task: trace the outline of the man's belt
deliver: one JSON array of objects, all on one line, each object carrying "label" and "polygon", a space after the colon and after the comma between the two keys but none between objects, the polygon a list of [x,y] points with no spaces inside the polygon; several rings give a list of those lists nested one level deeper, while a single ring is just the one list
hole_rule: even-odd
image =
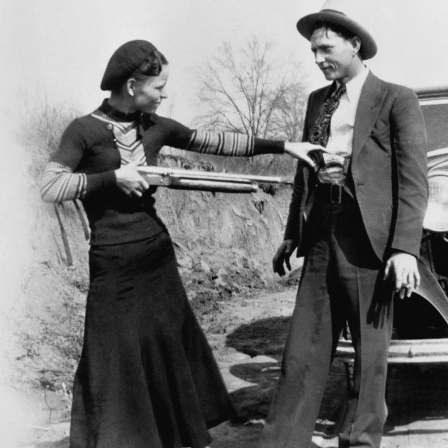
[{"label": "man's belt", "polygon": [[325,183],[318,183],[316,186],[316,197],[321,201],[332,204],[338,205],[344,202],[348,199],[353,199],[347,188],[343,186],[335,184]]}]

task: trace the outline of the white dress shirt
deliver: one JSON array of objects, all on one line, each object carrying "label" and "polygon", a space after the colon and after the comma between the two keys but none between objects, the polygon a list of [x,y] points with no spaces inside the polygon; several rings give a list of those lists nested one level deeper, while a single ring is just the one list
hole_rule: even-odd
[{"label": "white dress shirt", "polygon": [[370,70],[366,66],[359,75],[346,83],[346,92],[341,96],[339,105],[332,116],[330,124],[330,133],[328,142],[325,150],[330,153],[340,155],[345,157],[350,156],[352,152],[353,134],[356,113],[362,88]]}]

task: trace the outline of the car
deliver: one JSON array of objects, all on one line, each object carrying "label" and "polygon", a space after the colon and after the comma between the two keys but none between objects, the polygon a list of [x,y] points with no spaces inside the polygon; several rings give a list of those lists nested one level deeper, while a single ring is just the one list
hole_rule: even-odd
[{"label": "car", "polygon": [[[428,141],[428,175],[430,191],[428,208],[425,216],[419,270],[422,278],[421,287],[409,298],[402,300],[397,298],[394,304],[394,328],[388,358],[389,364],[448,364],[448,87],[417,90],[426,126]],[[339,341],[336,356],[345,363],[349,372],[354,359],[354,350],[347,330]]]}]

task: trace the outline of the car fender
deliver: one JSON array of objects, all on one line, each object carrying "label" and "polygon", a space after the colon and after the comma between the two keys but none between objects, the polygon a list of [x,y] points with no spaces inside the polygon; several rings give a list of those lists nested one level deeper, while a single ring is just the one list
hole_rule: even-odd
[{"label": "car fender", "polygon": [[434,275],[421,258],[418,262],[418,267],[421,279],[420,284],[415,293],[432,304],[448,324],[448,298]]}]

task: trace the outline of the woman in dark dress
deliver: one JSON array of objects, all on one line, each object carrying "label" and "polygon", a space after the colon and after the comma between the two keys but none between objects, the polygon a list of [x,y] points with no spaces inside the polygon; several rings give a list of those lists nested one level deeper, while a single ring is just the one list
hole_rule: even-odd
[{"label": "woman in dark dress", "polygon": [[168,64],[164,56],[149,42],[139,40],[125,43],[111,56],[100,87],[112,95],[91,114],[75,119],[64,132],[59,148],[52,157],[43,174],[41,192],[44,200],[54,202],[81,199],[88,217],[91,231],[90,266],[90,287],[87,299],[84,345],[74,382],[70,448],[205,448],[212,442],[207,429],[229,419],[233,411],[226,389],[208,343],[192,312],[179,275],[172,243],[167,230],[154,209],[154,191],[137,172],[138,165],[156,165],[158,152],[165,145],[192,151],[229,156],[249,156],[266,153],[288,153],[297,158],[307,158],[307,151],[318,147],[310,144],[269,141],[231,133],[201,133],[190,129],[173,120],[156,115],[156,109],[166,96],[165,87],[168,77]]}]

